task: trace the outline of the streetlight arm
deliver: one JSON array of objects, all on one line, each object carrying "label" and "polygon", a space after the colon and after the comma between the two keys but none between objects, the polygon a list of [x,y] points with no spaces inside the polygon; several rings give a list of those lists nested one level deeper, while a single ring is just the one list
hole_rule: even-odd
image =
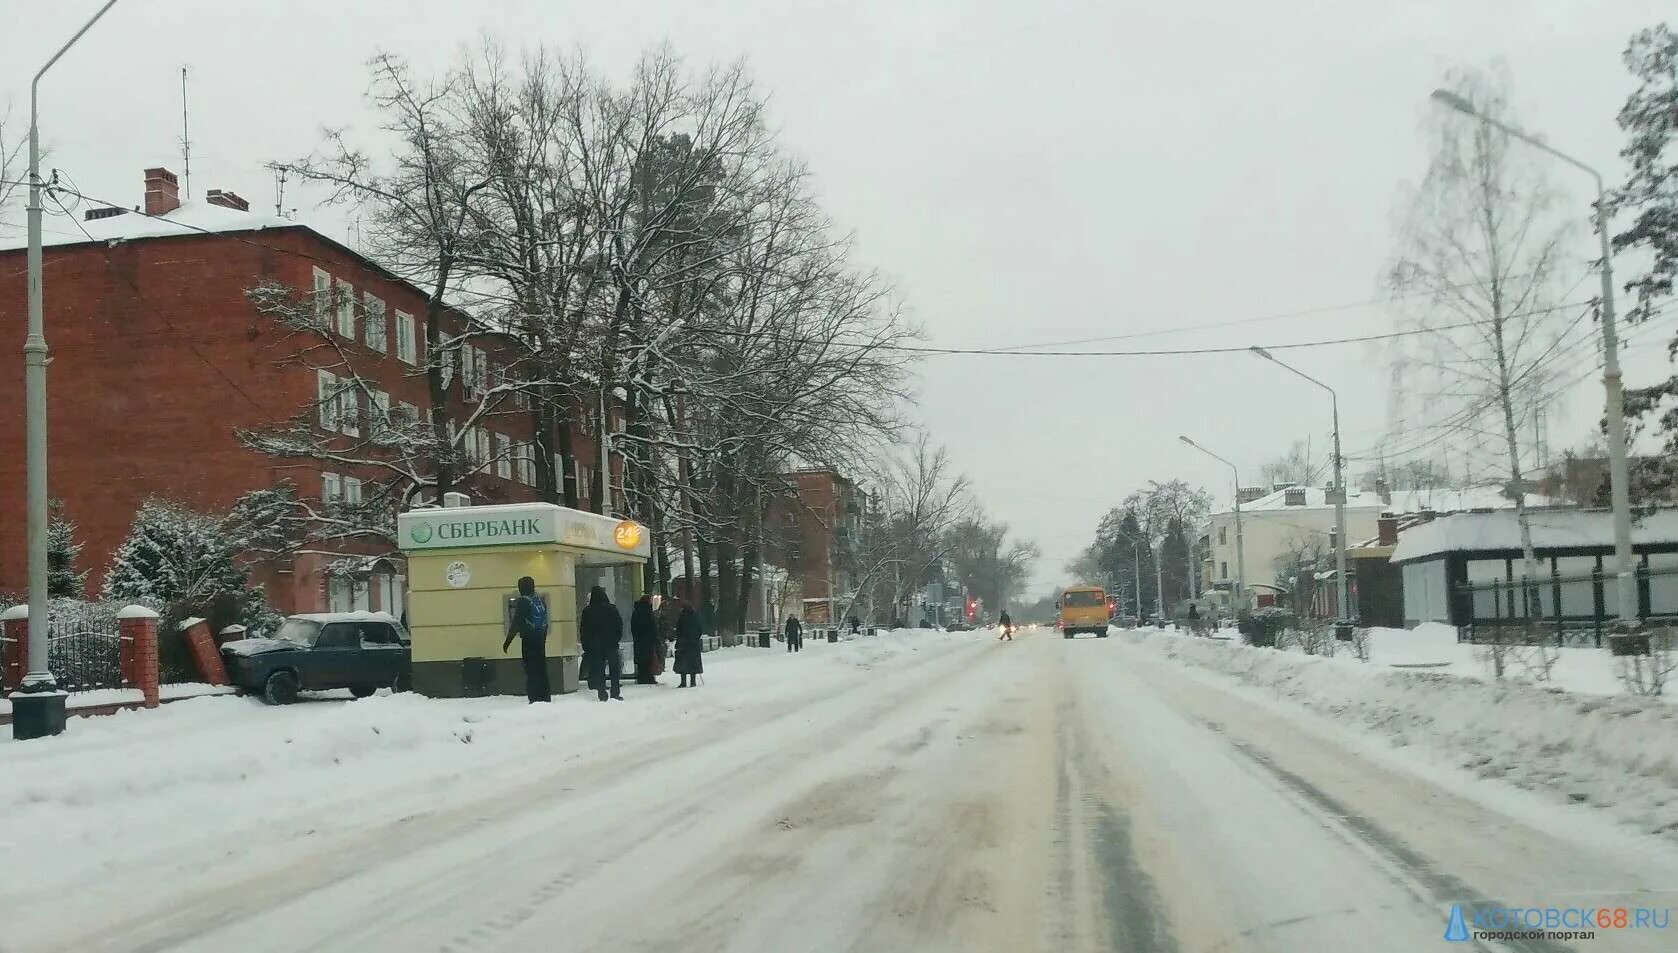
[{"label": "streetlight arm", "polygon": [[1441,88],[1431,95],[1434,100],[1549,154],[1592,176],[1596,183],[1599,196],[1605,192],[1602,176],[1597,170],[1580,160],[1559,150],[1533,135],[1486,114],[1460,95]]},{"label": "streetlight arm", "polygon": [[36,92],[39,81],[62,56],[118,1],[108,0],[66,43],[64,43],[34,76],[31,83],[31,102],[32,128],[34,123]]}]

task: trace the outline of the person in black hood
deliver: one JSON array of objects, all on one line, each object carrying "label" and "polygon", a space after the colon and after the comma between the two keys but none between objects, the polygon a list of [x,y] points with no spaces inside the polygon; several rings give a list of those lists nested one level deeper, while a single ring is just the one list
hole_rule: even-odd
[{"label": "person in black hood", "polygon": [[663,671],[663,641],[660,637],[654,613],[651,594],[646,594],[635,602],[630,621],[635,667],[635,681],[640,684],[657,684],[657,677]]},{"label": "person in black hood", "polygon": [[527,686],[527,698],[531,703],[551,701],[551,691],[547,668],[545,644],[549,628],[547,605],[536,595],[533,577],[526,576],[519,579],[517,584],[519,594],[514,601],[513,618],[503,645],[504,655],[515,637],[521,640],[521,658]]},{"label": "person in black hood", "polygon": [[795,616],[789,615],[786,620],[784,628],[784,634],[788,651],[793,652],[801,651],[802,645],[802,626],[800,620]]},{"label": "person in black hood", "polygon": [[[622,659],[619,645],[622,635],[622,620],[603,587],[596,586],[591,589],[589,604],[584,608],[579,620],[580,641],[590,666],[589,683],[602,702],[609,698],[621,700]],[[608,696],[608,675],[610,691]]]},{"label": "person in black hood", "polygon": [[680,687],[697,686],[697,676],[703,673],[702,653],[703,649],[701,629],[698,615],[690,605],[684,603],[677,621],[673,670],[682,677]]}]

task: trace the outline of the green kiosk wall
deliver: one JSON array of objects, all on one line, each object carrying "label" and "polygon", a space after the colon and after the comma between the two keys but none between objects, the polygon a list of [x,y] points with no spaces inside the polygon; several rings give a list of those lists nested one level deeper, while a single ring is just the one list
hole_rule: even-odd
[{"label": "green kiosk wall", "polygon": [[533,577],[538,594],[548,601],[551,622],[547,650],[551,682],[560,693],[578,689],[577,585],[580,571],[587,580],[606,570],[619,580],[618,593],[640,593],[641,573],[650,553],[650,536],[640,524],[544,503],[523,504],[416,509],[398,515],[399,540],[408,562],[408,618],[412,641],[414,691],[433,697],[524,693],[524,679],[517,644],[504,654],[501,647],[506,634],[508,605],[521,575]]}]

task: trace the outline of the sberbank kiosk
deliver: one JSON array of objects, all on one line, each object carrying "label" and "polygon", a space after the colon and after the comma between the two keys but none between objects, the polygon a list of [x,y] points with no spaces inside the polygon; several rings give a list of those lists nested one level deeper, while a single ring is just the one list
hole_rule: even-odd
[{"label": "sberbank kiosk", "polygon": [[642,572],[650,553],[650,537],[641,524],[545,503],[419,508],[398,515],[398,541],[408,560],[408,623],[412,638],[413,690],[432,697],[525,693],[518,644],[503,655],[509,605],[520,577],[529,575],[549,607],[550,627],[547,649],[551,684],[562,693],[578,689],[578,609],[593,585],[603,586],[625,619],[642,590]]}]

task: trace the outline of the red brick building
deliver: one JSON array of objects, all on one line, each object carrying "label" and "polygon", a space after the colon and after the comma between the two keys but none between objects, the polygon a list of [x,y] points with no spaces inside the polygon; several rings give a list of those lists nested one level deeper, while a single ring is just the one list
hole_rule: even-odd
[{"label": "red brick building", "polygon": [[[247,202],[232,194],[211,189],[205,202],[180,202],[174,175],[161,168],[146,170],[145,212],[94,208],[78,218],[49,217],[43,274],[46,330],[52,361],[49,371],[49,491],[79,528],[80,568],[91,570],[89,589],[96,592],[142,501],[162,497],[208,512],[221,512],[243,493],[289,480],[303,497],[356,499],[377,473],[272,457],[245,447],[236,434],[312,413],[318,431],[358,439],[363,429],[428,406],[424,330],[425,294],[340,243],[294,221],[250,212]],[[346,545],[342,549],[257,568],[274,606],[289,612],[358,607],[401,611],[401,562],[369,559],[354,574],[327,574],[325,567],[366,548]],[[464,486],[475,502],[514,502],[535,498],[530,414],[508,399],[462,440],[478,470]],[[22,362],[0,362],[0,425],[0,591],[22,592],[26,584]],[[446,412],[455,421],[481,405],[477,390],[512,358],[492,335],[473,339],[454,362]],[[19,355],[26,327],[25,249],[20,245],[0,249],[0,352]],[[301,333],[256,309],[245,292],[266,282],[316,294],[318,329]],[[595,466],[593,442],[580,432],[569,468],[586,498]],[[301,352],[328,343],[343,357],[332,371],[297,359]],[[463,315],[450,315],[452,335],[465,327]]]},{"label": "red brick building", "polygon": [[802,616],[813,622],[831,622],[830,602],[835,592],[842,596],[853,586],[845,555],[861,522],[863,495],[852,481],[830,468],[807,468],[785,475],[796,491],[798,501],[783,518],[790,528],[791,541],[785,551],[773,554],[779,563],[787,567],[803,599]]}]

